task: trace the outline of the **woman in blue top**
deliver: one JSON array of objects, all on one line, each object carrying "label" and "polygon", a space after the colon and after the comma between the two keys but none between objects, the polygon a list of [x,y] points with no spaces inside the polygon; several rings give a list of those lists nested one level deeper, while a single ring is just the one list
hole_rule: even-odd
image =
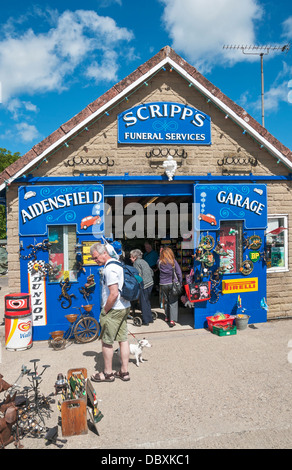
[{"label": "woman in blue top", "polygon": [[175,323],[178,319],[178,297],[172,293],[172,289],[174,270],[178,279],[182,284],[182,274],[181,269],[179,265],[175,259],[174,254],[171,248],[166,247],[161,249],[160,253],[160,257],[158,263],[160,274],[160,285],[162,294],[164,297],[164,302],[165,314],[166,316],[165,321],[169,322],[169,326],[171,327],[175,326]]}]

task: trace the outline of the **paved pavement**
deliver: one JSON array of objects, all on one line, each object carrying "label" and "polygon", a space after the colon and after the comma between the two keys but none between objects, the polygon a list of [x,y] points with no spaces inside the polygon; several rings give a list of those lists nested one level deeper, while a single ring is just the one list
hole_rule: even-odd
[{"label": "paved pavement", "polygon": [[[144,351],[145,362],[138,368],[131,357],[129,368],[131,379],[128,383],[117,379],[112,383],[94,384],[104,418],[97,425],[98,434],[89,426],[88,434],[68,437],[63,449],[123,449],[158,450],[197,449],[252,449],[256,448],[275,449],[292,447],[292,320],[271,321],[249,327],[233,336],[219,337],[204,329],[193,330],[193,313],[185,309],[180,313],[179,324],[170,330],[161,313],[151,326],[135,327],[129,319],[130,342],[145,336],[151,343],[153,347]],[[0,327],[1,355],[0,372],[8,383],[14,383],[20,373],[22,364],[31,367],[30,360],[39,359],[39,373],[45,363],[51,366],[43,373],[40,391],[45,395],[55,392],[54,386],[58,373],[66,374],[69,368],[86,367],[89,376],[97,370],[102,370],[101,344],[98,340],[88,344],[69,344],[64,350],[56,351],[49,347],[47,341],[34,342],[32,348],[22,351],[11,352],[5,349],[4,326],[1,322],[4,316],[4,294],[10,293],[7,287],[7,277],[0,277]],[[45,440],[26,437],[21,442],[26,449],[41,449],[46,447]],[[46,427],[57,426],[60,413],[55,402],[50,417],[46,419]],[[23,377],[21,387],[29,385],[27,376]],[[115,354],[114,368],[119,369],[119,359]],[[58,425],[58,436],[62,439],[61,427]],[[15,448],[12,443],[6,449]]]}]

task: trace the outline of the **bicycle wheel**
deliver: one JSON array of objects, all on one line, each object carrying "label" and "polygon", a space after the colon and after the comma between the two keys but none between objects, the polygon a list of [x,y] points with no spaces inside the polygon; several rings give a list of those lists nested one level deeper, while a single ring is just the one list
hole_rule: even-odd
[{"label": "bicycle wheel", "polygon": [[100,328],[98,323],[96,319],[92,317],[88,316],[89,317],[84,317],[79,320],[76,324],[76,325],[74,329],[74,336],[77,342],[84,343],[90,342],[95,340],[98,336]]}]

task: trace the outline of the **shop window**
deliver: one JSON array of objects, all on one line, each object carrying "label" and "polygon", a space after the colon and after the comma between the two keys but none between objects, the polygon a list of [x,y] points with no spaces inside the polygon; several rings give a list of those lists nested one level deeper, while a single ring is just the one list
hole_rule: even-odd
[{"label": "shop window", "polygon": [[268,224],[266,232],[266,260],[267,264],[268,272],[279,272],[288,270],[288,220],[287,216],[279,215],[273,216],[268,216]]},{"label": "shop window", "polygon": [[221,221],[220,226],[220,243],[226,255],[220,255],[220,266],[225,268],[224,274],[229,274],[239,272],[242,263],[243,229],[243,223],[240,221]]},{"label": "shop window", "polygon": [[49,282],[59,282],[67,278],[71,281],[77,281],[75,244],[76,242],[76,226],[48,226],[49,243],[51,244],[49,254],[49,262],[51,266],[51,272],[49,275]]}]

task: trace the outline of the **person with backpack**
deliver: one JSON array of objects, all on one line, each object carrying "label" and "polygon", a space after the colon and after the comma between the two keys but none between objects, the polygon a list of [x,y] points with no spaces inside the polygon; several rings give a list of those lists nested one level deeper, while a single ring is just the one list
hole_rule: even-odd
[{"label": "person with backpack", "polygon": [[138,249],[135,249],[130,252],[130,259],[137,270],[139,274],[143,280],[143,287],[140,291],[139,299],[142,315],[142,324],[147,326],[151,323],[153,323],[150,298],[152,290],[154,284],[153,279],[154,274],[148,263],[143,259],[143,255],[142,251]]},{"label": "person with backpack", "polygon": [[[110,250],[106,250],[108,245],[97,243],[91,246],[90,253],[93,260],[100,266],[104,266],[103,272],[102,289],[102,309],[100,315],[101,334],[99,338],[102,342],[102,351],[104,363],[104,371],[96,373],[90,377],[93,382],[113,382],[115,378],[119,378],[124,381],[130,381],[128,369],[129,357],[130,353],[129,348],[127,322],[127,318],[130,312],[130,301],[121,296],[121,292],[124,286],[124,272],[123,265],[109,254]],[[112,363],[114,350],[113,347],[114,341],[118,341],[120,349],[121,363],[120,371],[113,372],[112,367]]]}]

